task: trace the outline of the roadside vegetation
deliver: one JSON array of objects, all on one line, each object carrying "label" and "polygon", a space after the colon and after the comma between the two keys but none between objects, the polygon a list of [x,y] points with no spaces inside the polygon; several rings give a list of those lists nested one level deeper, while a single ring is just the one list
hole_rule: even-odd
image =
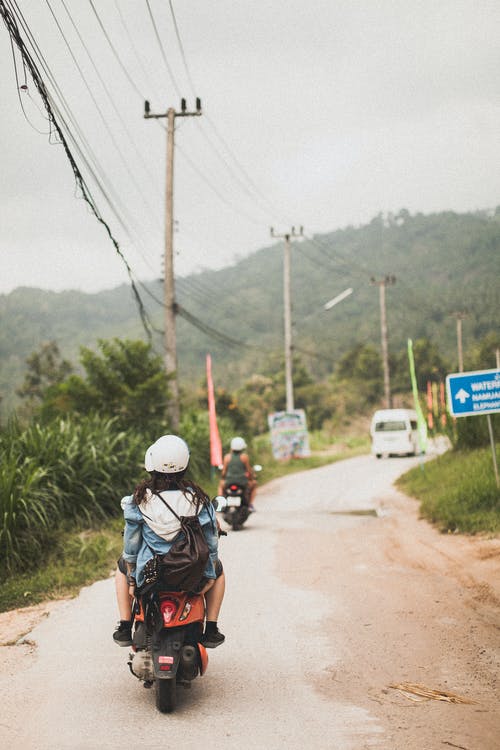
[{"label": "roadside vegetation", "polygon": [[[119,502],[145,474],[142,468],[144,438],[135,433],[112,432],[116,425],[113,420],[103,421],[92,415],[75,423],[68,421],[42,426],[36,423],[24,431],[14,422],[1,435],[1,451],[9,445],[9,453],[0,471],[0,511],[3,521],[0,525],[0,541],[4,554],[1,561],[0,612],[76,593],[81,587],[111,575],[122,548],[122,518]],[[268,436],[262,436],[253,440],[252,457],[262,463],[263,469],[258,478],[260,485],[281,475],[313,468],[368,451],[368,438],[340,437],[329,452],[324,451],[324,437],[320,432],[311,435],[312,456],[280,463],[273,458]],[[204,415],[190,415],[183,433],[191,445],[208,446],[208,421]],[[197,469],[195,459],[191,475],[214,497],[217,491],[218,475]]]},{"label": "roadside vegetation", "polygon": [[[491,448],[481,448],[471,450],[450,451],[432,461],[412,470],[399,479],[397,484],[405,493],[414,497],[420,501],[420,511],[422,516],[433,523],[443,532],[466,533],[500,533],[500,491],[497,487],[494,474]],[[497,461],[500,465],[500,449],[497,449]]]},{"label": "roadside vegetation", "polygon": [[[61,358],[56,342],[47,342],[27,360],[25,379],[17,391],[23,405],[0,429],[0,611],[78,592],[80,587],[111,574],[121,549],[122,516],[119,502],[144,476],[144,448],[169,429],[167,410],[169,384],[160,357],[145,342],[113,339],[99,342],[96,352],[82,347],[78,368]],[[234,434],[245,435],[252,462],[264,467],[258,478],[260,486],[277,477],[323,465],[369,451],[368,417],[379,405],[384,387],[380,357],[371,345],[356,346],[341,358],[328,384],[314,382],[301,360],[294,361],[295,406],[307,409],[311,457],[279,461],[273,458],[267,426],[267,414],[285,408],[285,389],[282,357],[270,358],[268,374],[253,376],[232,393],[222,388],[215,391],[219,431],[225,453]],[[459,420],[449,435],[456,450],[401,479],[401,488],[422,501],[422,514],[443,529],[468,533],[499,531],[499,497],[494,482],[483,419]],[[219,471],[210,467],[206,382],[182,394],[182,417],[179,431],[191,447],[190,476],[212,496],[216,495]],[[422,341],[414,348],[420,374],[437,382],[446,369],[436,348]],[[395,379],[394,392],[400,405],[411,405],[411,397]],[[498,342],[491,337],[483,343],[485,357]],[[500,434],[500,419],[493,420],[496,435]],[[475,366],[482,367],[480,347]],[[441,424],[441,414],[435,413],[435,424]]]}]

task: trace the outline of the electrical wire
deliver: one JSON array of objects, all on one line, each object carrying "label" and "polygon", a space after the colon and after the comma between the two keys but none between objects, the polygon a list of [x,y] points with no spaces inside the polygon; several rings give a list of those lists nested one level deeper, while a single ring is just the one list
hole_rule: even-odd
[{"label": "electrical wire", "polygon": [[117,106],[110,90],[100,72],[99,68],[96,64],[67,6],[65,0],[60,0],[87,56],[102,86],[113,109],[126,135],[136,154],[139,158],[139,162],[152,183],[155,184],[156,180],[146,164],[144,160],[143,155],[136,143],[129,130],[124,119]]},{"label": "electrical wire", "polygon": [[98,113],[102,123],[115,149],[117,154],[135,189],[147,209],[149,210],[154,222],[156,219],[155,212],[151,205],[147,200],[143,191],[139,189],[133,173],[128,162],[120,148],[113,132],[107,121],[87,80],[75,56],[60,24],[54,13],[49,0],[45,1],[75,65],[87,91]]},{"label": "electrical wire", "polygon": [[155,85],[150,77],[149,73],[146,68],[134,42],[133,37],[126,23],[125,19],[119,6],[118,0],[114,0],[114,5],[120,19],[121,24],[126,34],[129,46],[132,51],[143,74],[145,80],[153,91],[155,89]]},{"label": "electrical wire", "polygon": [[163,59],[171,81],[179,97],[181,96],[180,90],[174,76],[166,55],[161,39],[154,17],[150,4],[149,0],[146,0],[146,4],[148,9],[149,16],[151,21],[161,54]]},{"label": "electrical wire", "polygon": [[[276,213],[276,209],[252,179],[246,170],[237,158],[219,131],[214,121],[204,112],[204,118],[200,118],[200,132],[229,173],[249,197],[251,197],[259,208],[267,212],[270,208],[273,213]],[[174,9],[172,0],[169,0],[170,11],[179,48],[186,74],[193,96],[197,94],[191,73],[189,68]],[[205,119],[223,147],[235,165],[236,171],[230,165],[226,159],[206,132],[204,128],[204,123]],[[262,209],[261,199],[268,208]],[[239,172],[241,176],[240,178],[235,171]]]},{"label": "electrical wire", "polygon": [[187,78],[192,92],[195,97],[196,95],[195,88],[193,82],[187,63],[187,60],[182,42],[180,35],[172,1],[173,0],[169,0],[169,5],[174,27],[175,32],[179,47]]},{"label": "electrical wire", "polygon": [[[14,46],[12,38],[10,36],[10,44],[12,53],[13,61],[13,65],[15,74],[16,84],[16,90],[20,105],[25,119],[30,126],[38,133],[42,135],[50,135],[50,131],[42,131],[37,128],[31,121],[28,116],[25,110],[23,102],[21,96],[21,86],[19,82]],[[24,84],[25,88],[22,89],[27,91],[27,86],[28,85]]]},{"label": "electrical wire", "polygon": [[176,143],[176,150],[178,150],[184,159],[195,173],[207,184],[215,195],[234,212],[245,218],[250,222],[258,226],[262,226],[262,222],[232,204],[213,184],[204,174],[194,162],[180,146]]},{"label": "electrical wire", "polygon": [[149,340],[151,337],[148,316],[134,280],[131,268],[108,224],[101,214],[89,188],[74,158],[62,129],[55,116],[47,90],[38,70],[21,36],[14,14],[11,9],[7,8],[4,0],[0,0],[0,13],[12,39],[17,46],[27,68],[43,102],[52,126],[56,132],[72,168],[75,181],[83,197],[96,219],[104,228],[115,249],[125,266],[136,301],[143,326]]},{"label": "electrical wire", "polygon": [[130,75],[113,44],[99,16],[92,0],[88,0],[101,30],[112,52],[129,83],[141,99],[142,102],[146,99]]}]

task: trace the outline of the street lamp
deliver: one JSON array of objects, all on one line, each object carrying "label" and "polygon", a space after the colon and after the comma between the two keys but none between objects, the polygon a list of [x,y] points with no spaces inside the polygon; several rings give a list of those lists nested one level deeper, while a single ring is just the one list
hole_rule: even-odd
[{"label": "street lamp", "polygon": [[353,288],[348,288],[338,295],[329,301],[324,305],[324,309],[327,310],[331,309],[335,305],[343,300],[347,297],[353,292]]}]

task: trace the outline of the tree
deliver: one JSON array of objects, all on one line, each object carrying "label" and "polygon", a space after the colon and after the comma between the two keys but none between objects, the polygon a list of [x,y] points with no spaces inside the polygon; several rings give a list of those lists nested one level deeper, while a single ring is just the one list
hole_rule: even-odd
[{"label": "tree", "polygon": [[62,359],[58,345],[54,340],[43,343],[38,351],[33,352],[26,360],[28,368],[21,387],[16,390],[17,395],[25,401],[26,411],[32,413],[43,400],[47,390],[63,381],[72,371],[72,365],[68,360]]},{"label": "tree", "polygon": [[165,373],[161,357],[153,353],[151,346],[142,341],[122,340],[116,338],[111,340],[98,340],[99,353],[84,347],[80,349],[80,361],[85,371],[85,378],[73,374],[63,382],[46,391],[42,412],[47,417],[73,412],[83,414],[95,412],[108,417],[115,417],[124,429],[135,429],[155,436],[168,430],[166,411],[168,399],[168,377]]},{"label": "tree", "polygon": [[381,398],[383,391],[383,381],[382,360],[380,354],[372,345],[358,344],[341,358],[338,363],[335,378],[336,382],[347,390],[355,391],[357,395],[358,407],[360,412],[364,406],[374,404]]},{"label": "tree", "polygon": [[[417,382],[419,391],[425,392],[427,388],[427,382],[443,382],[449,370],[449,365],[442,357],[436,344],[427,338],[421,338],[413,341],[413,352]],[[407,348],[404,348],[395,359],[393,371],[394,378],[393,383],[394,390],[399,392],[411,390],[411,383]]]}]

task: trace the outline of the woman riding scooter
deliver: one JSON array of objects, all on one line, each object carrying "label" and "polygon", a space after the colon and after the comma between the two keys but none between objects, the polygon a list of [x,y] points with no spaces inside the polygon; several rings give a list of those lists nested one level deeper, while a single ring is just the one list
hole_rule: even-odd
[{"label": "woman riding scooter", "polygon": [[231,441],[230,447],[231,452],[225,455],[219,485],[219,494],[223,494],[227,485],[234,483],[242,487],[246,488],[248,505],[250,511],[255,512],[254,501],[257,485],[248,455],[245,451],[247,447],[245,440],[241,437],[234,437]]},{"label": "woman riding scooter", "polygon": [[[167,553],[181,530],[177,516],[194,516],[199,509],[198,517],[210,552],[204,574],[204,584],[199,593],[204,593],[207,607],[205,631],[201,641],[206,647],[213,648],[221,644],[226,637],[218,630],[217,621],[225,590],[225,579],[221,563],[218,557],[218,528],[214,507],[205,492],[193,482],[185,478],[190,455],[188,447],[184,440],[174,435],[164,435],[146,450],[145,467],[151,477],[139,484],[132,495],[123,498],[121,502],[125,520],[124,547],[116,575],[116,591],[121,620],[113,636],[118,645],[127,646],[131,644],[131,602],[135,594],[135,589],[144,583],[144,565],[156,554],[161,555]],[[167,505],[173,509],[176,515],[170,511]]]}]

